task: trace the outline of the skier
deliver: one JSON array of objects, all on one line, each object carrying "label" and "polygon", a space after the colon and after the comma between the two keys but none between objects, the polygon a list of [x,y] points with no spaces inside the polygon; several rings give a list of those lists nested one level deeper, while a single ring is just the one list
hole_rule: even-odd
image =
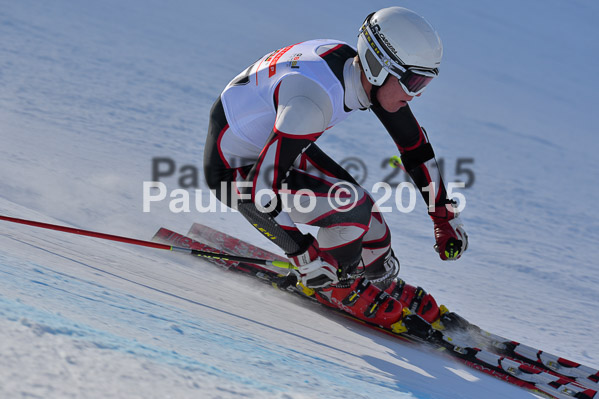
[{"label": "skier", "polygon": [[[265,55],[251,65],[228,84],[211,109],[209,129],[204,152],[204,170],[207,184],[219,199],[237,210],[262,233],[282,248],[298,269],[301,282],[305,287],[316,290],[316,296],[321,302],[344,309],[361,318],[369,318],[380,325],[389,326],[401,317],[402,307],[421,308],[420,314],[431,323],[438,315],[438,308],[431,296],[398,280],[399,262],[391,248],[390,231],[381,213],[376,211],[371,195],[355,181],[353,177],[315,144],[318,137],[357,110],[371,109],[391,136],[400,152],[403,165],[428,203],[429,187],[433,183],[434,209],[428,208],[434,225],[435,248],[443,260],[457,260],[467,248],[468,241],[453,202],[449,200],[435,164],[436,160],[427,136],[414,117],[408,105],[437,76],[442,54],[442,43],[433,27],[416,13],[402,7],[389,7],[370,14],[359,30],[357,51],[346,43],[335,40],[313,40],[291,45]],[[316,238],[299,230],[297,223],[320,227]],[[344,207],[336,206],[331,197],[343,198]],[[311,198],[304,197],[301,190],[310,190]],[[264,188],[273,195],[259,195]],[[283,195],[297,199],[283,201]],[[384,311],[379,311],[383,303],[387,304]]]}]

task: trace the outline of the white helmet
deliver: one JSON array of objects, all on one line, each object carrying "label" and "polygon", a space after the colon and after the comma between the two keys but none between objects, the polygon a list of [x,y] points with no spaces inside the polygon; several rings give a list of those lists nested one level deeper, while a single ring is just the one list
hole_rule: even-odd
[{"label": "white helmet", "polygon": [[368,16],[361,27],[358,37],[358,54],[365,75],[370,83],[375,86],[381,86],[389,74],[396,76],[399,80],[404,90],[411,95],[416,95],[422,92],[427,84],[437,75],[443,51],[442,43],[436,31],[427,21],[413,11],[400,7],[390,7],[378,11]]}]

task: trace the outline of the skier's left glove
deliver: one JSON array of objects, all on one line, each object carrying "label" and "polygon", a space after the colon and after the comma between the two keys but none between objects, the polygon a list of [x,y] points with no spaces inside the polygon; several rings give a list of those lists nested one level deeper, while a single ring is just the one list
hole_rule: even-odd
[{"label": "skier's left glove", "polygon": [[449,203],[437,206],[434,212],[428,212],[434,223],[434,232],[436,243],[434,247],[442,260],[458,260],[468,247],[468,237],[464,229],[457,210],[457,205],[454,200]]},{"label": "skier's left glove", "polygon": [[298,268],[301,280],[304,286],[311,288],[323,288],[338,282],[337,269],[334,265],[334,261],[321,252],[317,242],[311,235],[308,235],[308,247],[293,254],[286,254],[289,258]]}]

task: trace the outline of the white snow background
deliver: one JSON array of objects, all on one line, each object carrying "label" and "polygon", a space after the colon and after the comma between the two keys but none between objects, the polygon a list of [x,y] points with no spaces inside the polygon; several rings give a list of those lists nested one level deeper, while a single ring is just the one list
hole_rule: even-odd
[{"label": "white snow background", "polygon": [[[438,158],[444,158],[446,182],[465,178],[454,171],[459,158],[474,158],[475,183],[462,191],[468,200],[463,215],[471,247],[460,261],[441,262],[433,250],[432,226],[420,197],[414,213],[386,213],[405,280],[428,290],[437,300],[487,330],[591,366],[599,367],[597,304],[599,300],[597,189],[599,139],[596,133],[597,48],[599,4],[588,1],[447,1],[398,2],[422,14],[436,27],[446,47],[440,75],[411,107],[429,134]],[[529,398],[532,394],[468,369],[445,358],[353,324],[328,311],[183,255],[0,222],[0,397],[232,398],[237,397],[322,398]],[[276,251],[236,213],[170,212],[168,201],[152,204],[151,213],[142,213],[142,183],[151,179],[153,157],[171,157],[180,166],[195,165],[200,172],[209,107],[229,80],[264,53],[312,38],[337,38],[354,45],[358,27],[369,12],[393,4],[385,1],[303,2],[91,1],[0,1],[0,214],[149,240],[161,225],[184,234],[193,222],[202,222]],[[318,143],[337,160],[358,156],[368,167],[367,189],[391,172],[381,161],[397,152],[373,114],[361,111],[327,132]],[[179,173],[163,180],[170,190],[178,188]]]}]

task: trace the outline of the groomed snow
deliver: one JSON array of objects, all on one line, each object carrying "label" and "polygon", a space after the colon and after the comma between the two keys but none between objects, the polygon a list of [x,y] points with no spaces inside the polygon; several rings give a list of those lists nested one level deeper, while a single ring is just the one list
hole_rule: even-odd
[{"label": "groomed snow", "polygon": [[[438,158],[444,158],[446,180],[465,179],[454,170],[459,159],[472,158],[475,183],[463,192],[468,200],[463,216],[470,239],[470,249],[459,262],[442,263],[433,251],[432,225],[419,198],[415,212],[384,214],[392,228],[394,248],[402,264],[402,278],[429,291],[441,302],[485,329],[599,369],[599,345],[596,341],[599,270],[594,256],[599,238],[599,222],[593,203],[599,193],[595,102],[597,54],[594,50],[596,4],[579,1],[509,2],[470,1],[449,5],[441,0],[404,5],[421,13],[438,29],[446,48],[440,76],[411,107],[428,132]],[[0,397],[257,397],[531,398],[531,394],[475,372],[445,358],[369,330],[322,309],[186,256],[0,222]],[[263,53],[307,39],[330,36],[354,44],[358,25],[369,12],[387,6],[389,2],[298,3],[234,2],[212,4],[184,1],[169,4],[157,1],[39,2],[1,2],[0,16],[0,214],[149,239],[161,225],[184,234],[194,221],[210,225],[276,251],[236,213],[171,213],[168,201],[152,204],[151,213],[142,212],[142,183],[151,179],[153,157],[171,157],[178,166],[195,165],[201,173],[203,143],[210,105],[227,82]],[[337,160],[359,156],[368,167],[367,189],[391,172],[381,162],[396,152],[374,116],[362,111],[326,133],[318,143]],[[178,175],[163,180],[170,190],[178,188]]]}]

